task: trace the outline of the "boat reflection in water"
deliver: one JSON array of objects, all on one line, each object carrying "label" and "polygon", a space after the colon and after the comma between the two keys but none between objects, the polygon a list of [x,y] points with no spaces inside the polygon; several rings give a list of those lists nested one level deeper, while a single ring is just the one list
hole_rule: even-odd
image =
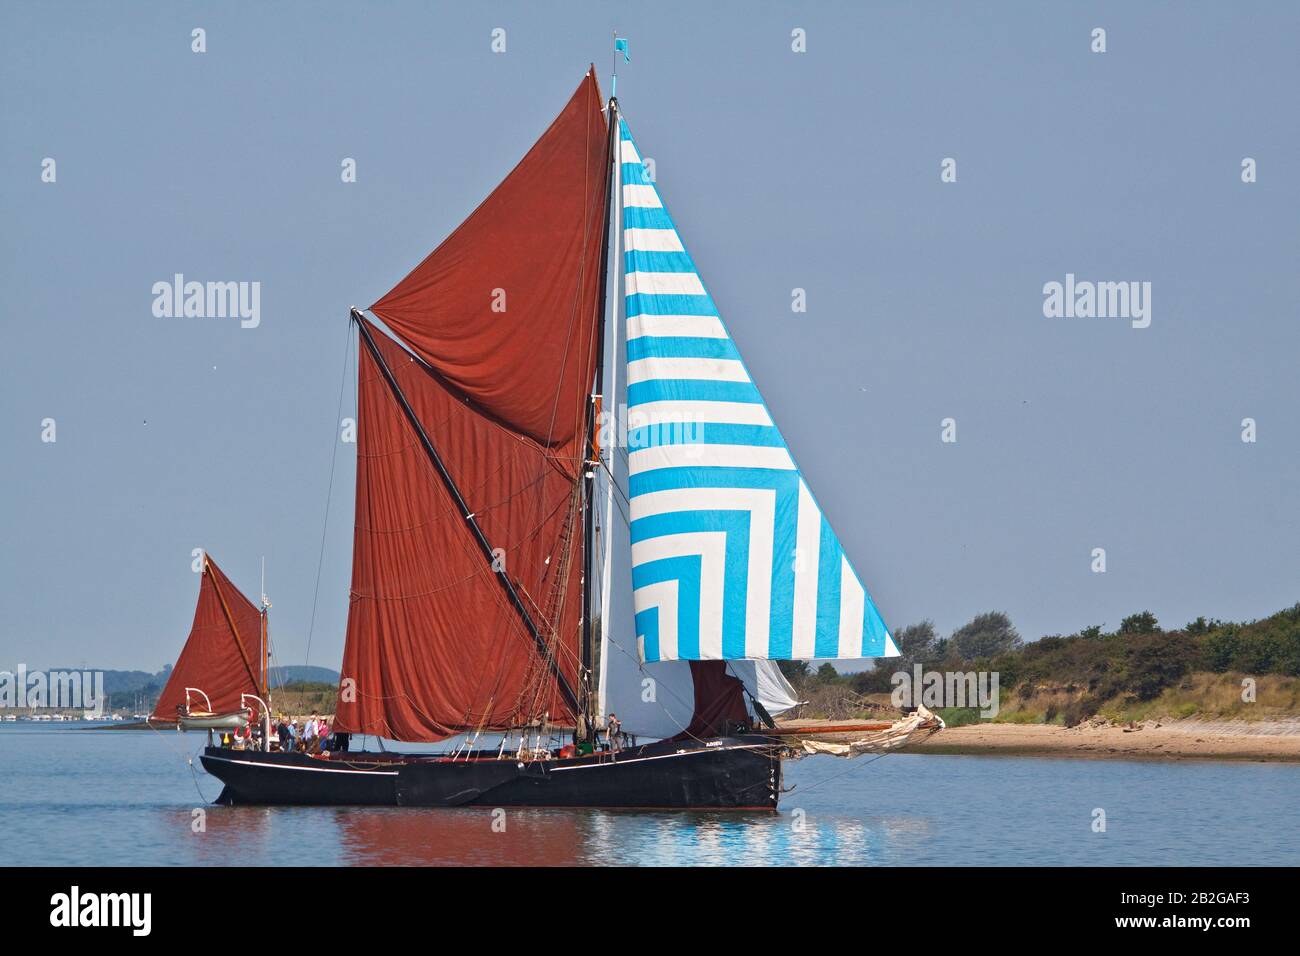
[{"label": "boat reflection in water", "polygon": [[240,808],[233,812],[214,807],[172,808],[161,813],[161,832],[183,834],[188,832],[192,838],[184,843],[182,856],[171,863],[195,866],[232,866],[251,859],[263,860],[274,859],[276,839],[282,835],[280,823],[271,808],[259,807]]},{"label": "boat reflection in water", "polygon": [[896,861],[909,845],[924,841],[929,826],[924,820],[898,817],[863,819],[823,816],[800,823],[795,815],[758,812],[644,812],[617,810],[495,809],[471,807],[417,813],[403,808],[341,808],[331,812],[342,856],[339,862],[350,865],[416,866],[425,865],[562,866],[619,865],[871,865]]},{"label": "boat reflection in water", "polygon": [[401,808],[343,808],[331,811],[345,863],[350,865],[411,866],[415,865],[570,866],[586,863],[581,829],[582,815],[571,811],[489,808],[464,808],[424,812]]}]

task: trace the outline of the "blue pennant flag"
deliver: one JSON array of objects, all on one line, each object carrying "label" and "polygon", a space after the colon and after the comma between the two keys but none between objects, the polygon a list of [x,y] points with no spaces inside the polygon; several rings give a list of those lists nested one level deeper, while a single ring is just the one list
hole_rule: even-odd
[{"label": "blue pennant flag", "polygon": [[626,63],[630,61],[628,42],[627,38],[615,38],[615,52],[622,52]]}]

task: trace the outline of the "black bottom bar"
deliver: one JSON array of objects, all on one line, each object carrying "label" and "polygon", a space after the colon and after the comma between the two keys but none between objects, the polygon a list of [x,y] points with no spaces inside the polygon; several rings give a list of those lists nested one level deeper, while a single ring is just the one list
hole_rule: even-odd
[{"label": "black bottom bar", "polygon": [[[1141,946],[1203,940],[1220,952],[1237,951],[1233,944],[1280,940],[1293,925],[1292,870],[1164,868],[1114,869],[917,868],[867,873],[803,867],[737,870],[721,875],[712,870],[632,870],[575,869],[554,877],[537,873],[522,880],[517,870],[438,871],[417,877],[397,867],[273,870],[262,875],[250,870],[65,868],[59,869],[7,869],[0,910],[9,939],[25,941],[35,934],[78,935],[87,943],[146,935],[161,942],[193,942],[199,932],[205,951],[220,952],[283,942],[323,944],[331,951],[350,941],[382,946],[381,927],[401,926],[408,932],[445,925],[468,906],[491,911],[493,901],[516,898],[529,888],[530,921],[588,924],[600,920],[601,899],[619,911],[610,926],[644,943],[667,939],[671,923],[681,921],[696,945],[708,938],[735,942],[742,927],[756,933],[760,947],[818,939],[808,931],[820,921],[860,927],[863,938],[916,951],[971,951],[1022,936],[1036,947],[1120,939]],[[85,927],[86,898],[111,893],[110,905],[88,904],[99,914],[117,912],[117,926]],[[654,904],[637,901],[702,899],[718,895],[717,904]],[[568,912],[563,901],[570,898],[594,901]],[[315,901],[291,900],[295,887]],[[74,900],[81,926],[69,925]]]}]

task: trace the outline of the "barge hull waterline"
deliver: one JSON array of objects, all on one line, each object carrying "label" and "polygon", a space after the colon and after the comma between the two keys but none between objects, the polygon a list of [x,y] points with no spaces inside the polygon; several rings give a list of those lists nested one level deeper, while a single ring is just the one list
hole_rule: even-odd
[{"label": "barge hull waterline", "polygon": [[448,807],[465,806],[628,809],[753,810],[776,811],[781,785],[780,748],[764,738],[723,738],[716,741],[652,744],[619,753],[613,761],[603,755],[524,762],[511,759],[428,759],[409,754],[406,760],[390,755],[338,754],[326,760],[302,754],[265,753],[209,747],[200,758],[206,770],[226,785],[216,802],[231,805],[291,805]]}]

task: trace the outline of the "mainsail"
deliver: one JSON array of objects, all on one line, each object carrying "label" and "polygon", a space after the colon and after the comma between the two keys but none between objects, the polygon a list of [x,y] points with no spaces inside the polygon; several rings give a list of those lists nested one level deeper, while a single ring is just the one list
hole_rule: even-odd
[{"label": "mainsail", "polygon": [[856,658],[896,656],[898,652],[879,613],[810,492],[678,234],[624,121],[620,119],[627,365],[629,476],[633,600],[640,657],[645,661],[696,660]]},{"label": "mainsail", "polygon": [[[409,741],[435,741],[457,733],[500,730],[547,718],[564,723],[578,716],[559,686],[579,686],[586,424],[596,360],[602,249],[608,206],[608,130],[594,73],[588,73],[562,113],[503,182],[446,241],[371,308],[399,341],[362,319],[359,331],[376,352],[360,349],[358,388],[358,466],[352,592],[335,729]],[[446,478],[433,467],[416,426],[437,450]],[[491,561],[484,558],[482,539],[491,545]]]},{"label": "mainsail", "polygon": [[[261,646],[261,612],[230,581],[210,557],[205,554],[197,603],[191,631],[154,710],[153,720],[172,721],[190,704],[202,708],[210,701],[212,713],[232,713],[242,708],[241,694],[261,695],[263,650]],[[201,690],[208,699],[195,695],[187,702],[186,688]]]}]

